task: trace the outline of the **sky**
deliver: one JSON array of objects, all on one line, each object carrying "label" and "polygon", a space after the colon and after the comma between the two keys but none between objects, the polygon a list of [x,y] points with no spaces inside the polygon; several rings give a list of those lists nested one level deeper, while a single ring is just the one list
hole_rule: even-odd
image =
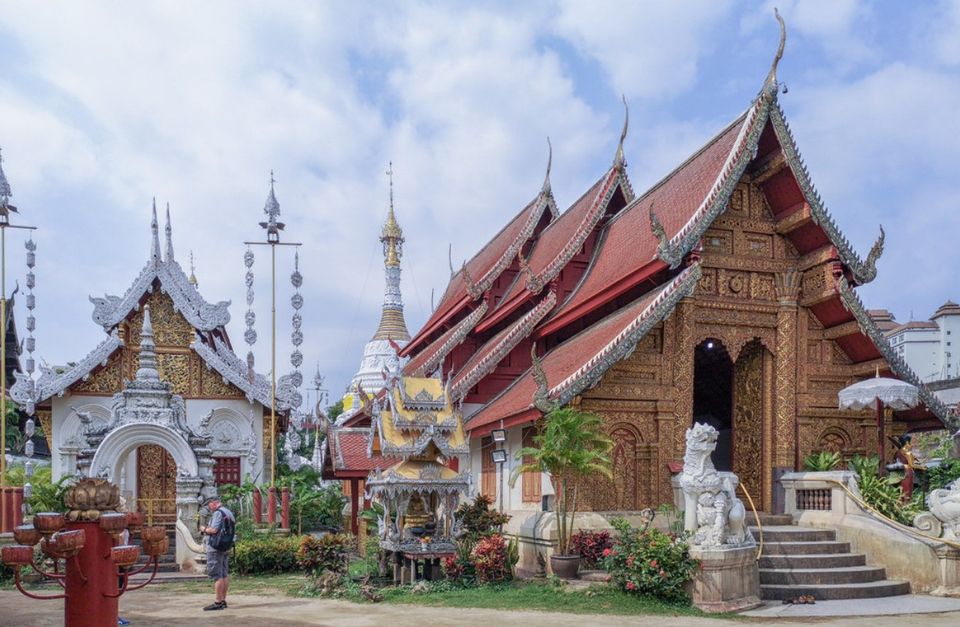
[{"label": "sky", "polygon": [[[229,333],[238,352],[243,353],[243,241],[264,237],[259,227],[272,169],[287,241],[301,242],[306,380],[319,368],[334,399],[343,392],[378,321],[383,295],[382,251],[377,239],[388,205],[387,163],[393,162],[396,213],[406,236],[402,284],[408,328],[415,334],[449,280],[448,245],[457,268],[540,191],[547,159],[547,136],[553,145],[552,185],[559,205],[566,209],[610,165],[623,121],[622,95],[630,105],[630,129],[625,145],[629,176],[638,193],[664,176],[750,105],[767,73],[779,38],[771,2],[692,1],[382,2],[46,2],[0,0],[0,146],[20,223],[37,225],[37,355],[51,365],[81,360],[104,336],[92,319],[89,295],[124,294],[149,257],[151,201],[170,206],[177,259],[187,268],[192,250],[201,291],[208,301],[232,300]],[[836,221],[863,257],[883,224],[888,236],[876,281],[858,290],[868,307],[890,309],[899,321],[928,318],[943,301],[960,299],[960,176],[960,2],[872,3],[849,0],[778,0],[789,34],[777,77],[789,88],[779,99],[818,189]],[[278,257],[278,372],[288,372],[292,252],[281,248]],[[269,365],[269,257],[256,249],[257,370]],[[25,276],[22,232],[7,236],[7,286]]]}]

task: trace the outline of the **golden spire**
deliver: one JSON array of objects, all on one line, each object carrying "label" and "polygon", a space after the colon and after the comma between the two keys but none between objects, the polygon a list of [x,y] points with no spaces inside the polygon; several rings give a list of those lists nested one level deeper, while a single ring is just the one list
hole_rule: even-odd
[{"label": "golden spire", "polygon": [[389,165],[389,170],[385,173],[389,176],[390,186],[390,200],[387,218],[382,228],[380,240],[383,245],[385,261],[385,266],[399,266],[402,253],[402,245],[404,241],[402,230],[397,221],[394,212],[393,181],[392,160]]}]

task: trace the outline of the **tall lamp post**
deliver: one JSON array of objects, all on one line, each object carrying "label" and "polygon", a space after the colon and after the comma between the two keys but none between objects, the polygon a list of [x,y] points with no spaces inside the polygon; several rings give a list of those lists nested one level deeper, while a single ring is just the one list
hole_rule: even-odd
[{"label": "tall lamp post", "polygon": [[[271,465],[270,486],[276,486],[276,402],[277,388],[276,365],[276,247],[281,246],[300,247],[301,243],[280,241],[280,233],[286,225],[278,220],[281,210],[274,191],[275,179],[271,170],[270,183],[270,190],[264,208],[268,221],[258,223],[266,232],[266,241],[248,241],[243,243],[248,246],[269,246],[271,251],[271,403],[270,433]],[[252,304],[252,275],[248,270],[248,305]],[[247,313],[248,337],[252,329],[252,312]],[[252,352],[248,356],[248,364],[252,377],[253,367]],[[247,267],[252,267],[252,253],[249,253]],[[248,343],[254,343],[248,339]]]},{"label": "tall lamp post", "polygon": [[7,229],[21,229],[31,231],[37,228],[33,226],[17,225],[10,224],[10,212],[19,213],[18,209],[9,202],[12,192],[2,168],[2,155],[0,155],[0,319],[3,327],[0,331],[0,361],[3,370],[0,376],[0,440],[2,451],[0,458],[0,498],[0,529],[6,530],[13,522],[7,520],[8,512],[6,504],[6,450],[7,394],[6,365],[6,343],[7,299],[5,276],[6,272],[6,254],[5,245]]}]

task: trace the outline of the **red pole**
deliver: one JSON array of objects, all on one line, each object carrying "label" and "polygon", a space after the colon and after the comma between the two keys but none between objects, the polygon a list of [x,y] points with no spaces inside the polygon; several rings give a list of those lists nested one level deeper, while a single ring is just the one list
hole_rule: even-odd
[{"label": "red pole", "polygon": [[354,536],[358,535],[359,528],[358,521],[358,512],[359,504],[358,491],[359,493],[358,479],[352,477],[351,482],[351,530]]},{"label": "red pole", "polygon": [[884,422],[883,409],[881,400],[878,398],[876,402],[878,438],[877,451],[879,462],[879,475],[884,477],[886,472],[884,454],[884,426],[885,428]]},{"label": "red pole", "polygon": [[253,510],[253,517],[256,524],[262,523],[263,505],[262,493],[259,487],[254,487],[252,494]]},{"label": "red pole", "polygon": [[[107,533],[101,530],[98,522],[72,522],[65,525],[68,530],[83,529],[85,534],[85,542],[77,560],[67,559],[66,578],[66,599],[64,605],[64,623],[66,627],[100,627],[118,624],[118,599],[114,597],[118,592],[118,569],[111,559],[112,539]],[[114,595],[113,598],[104,595]]]},{"label": "red pole", "polygon": [[272,525],[276,523],[276,511],[277,507],[276,492],[276,487],[272,486],[268,489],[268,523]]},{"label": "red pole", "polygon": [[13,514],[14,526],[18,526],[23,524],[23,504],[24,496],[22,487],[14,487],[13,492],[14,507]]},{"label": "red pole", "polygon": [[281,488],[281,528],[286,529],[290,528],[289,506],[290,500],[290,491],[288,487],[285,486]]}]

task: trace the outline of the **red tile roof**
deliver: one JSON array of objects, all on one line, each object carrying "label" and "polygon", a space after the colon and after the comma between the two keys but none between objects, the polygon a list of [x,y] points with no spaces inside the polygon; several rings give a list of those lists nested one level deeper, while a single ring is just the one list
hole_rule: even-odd
[{"label": "red tile roof", "polygon": [[739,135],[744,119],[742,115],[738,120],[712,139],[683,164],[632,203],[607,225],[604,238],[595,255],[580,286],[561,307],[555,318],[583,304],[656,260],[658,242],[651,228],[649,213],[651,205],[669,237],[674,237],[695,214],[720,176]]},{"label": "red tile roof", "polygon": [[486,303],[482,303],[478,308],[465,317],[412,357],[408,363],[404,366],[403,373],[407,375],[423,376],[430,375],[442,362],[446,355],[458,345],[473,329],[486,312],[487,308]]},{"label": "red tile roof", "polygon": [[[471,280],[477,284],[489,286],[513,259],[546,210],[555,208],[552,197],[548,194],[541,193],[527,205],[471,259],[466,264],[466,270]],[[462,267],[452,276],[445,292],[432,315],[409,344],[411,348],[423,342],[422,333],[434,327],[470,299],[463,269]]]},{"label": "red tile roof", "polygon": [[331,458],[334,474],[353,471],[369,472],[377,468],[386,469],[402,461],[398,458],[379,456],[381,455],[367,456],[370,428],[332,428],[328,439]]},{"label": "red tile roof", "polygon": [[[692,289],[699,276],[699,268],[693,265],[668,283],[653,290],[554,348],[542,357],[541,362],[549,386],[551,399],[560,397],[576,384],[578,378],[585,376],[594,368],[603,368],[603,359],[626,343],[635,342],[641,338],[632,336],[631,332],[639,328],[645,322],[653,322],[651,317],[656,315],[658,307],[669,296],[682,289]],[[531,367],[508,388],[467,420],[466,426],[469,431],[522,413],[533,408],[533,398],[537,388]]]}]

